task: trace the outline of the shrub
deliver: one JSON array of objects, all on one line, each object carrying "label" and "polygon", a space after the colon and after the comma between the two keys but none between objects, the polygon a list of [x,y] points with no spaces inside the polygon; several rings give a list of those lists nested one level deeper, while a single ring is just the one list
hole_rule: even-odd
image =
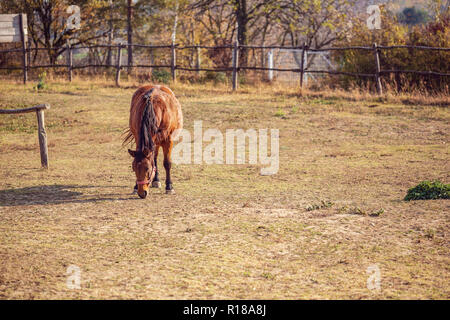
[{"label": "shrub", "polygon": [[226,81],[226,74],[223,72],[219,72],[207,71],[205,75],[205,79],[208,81],[212,81],[215,83],[225,83]]},{"label": "shrub", "polygon": [[45,71],[41,73],[40,73],[38,77],[38,82],[36,86],[34,86],[34,89],[40,91],[38,90],[43,90],[47,88],[46,80],[47,74]]},{"label": "shrub", "polygon": [[152,72],[152,77],[153,81],[167,84],[170,82],[171,78],[171,73],[164,69],[153,69]]},{"label": "shrub", "polygon": [[423,181],[416,186],[408,190],[407,194],[404,199],[405,201],[416,200],[441,199],[450,199],[450,184],[444,184],[439,181]]},{"label": "shrub", "polygon": [[241,76],[240,74],[238,78],[239,85],[244,85],[248,83],[246,82],[248,82],[246,77],[243,75]]},{"label": "shrub", "polygon": [[276,117],[285,117],[285,113],[280,107],[275,114]]},{"label": "shrub", "polygon": [[414,7],[408,7],[403,9],[403,11],[397,14],[397,18],[399,22],[405,24],[410,25],[414,25],[424,23],[429,19],[429,17],[426,11],[422,9],[417,9],[417,8],[413,6]]},{"label": "shrub", "polygon": [[308,206],[306,209],[308,211],[312,211],[325,208],[329,208],[333,206],[335,204],[330,201],[323,201],[322,199],[321,203],[317,204],[313,204]]},{"label": "shrub", "polygon": [[[365,18],[358,17],[352,21],[352,27],[349,31],[346,38],[336,43],[336,46],[369,46],[374,43],[382,46],[403,45],[441,47],[450,47],[450,8],[444,11],[433,21],[408,27],[408,25],[400,23],[394,14],[381,8],[381,29],[368,30]],[[380,50],[380,58],[381,70],[402,70],[433,71],[445,73],[450,69],[450,53],[446,51],[436,51],[399,48],[388,50]],[[391,73],[381,76],[384,84],[398,91],[412,91],[417,88],[421,88],[431,91],[443,91],[448,90],[448,81],[445,77],[423,76],[408,74]],[[374,57],[372,52],[361,50],[334,51],[332,55],[333,59],[339,67],[340,71],[373,74],[375,70]],[[361,77],[340,76],[340,84],[347,89],[355,85],[361,87],[367,86],[367,80]],[[370,86],[374,89],[374,82],[370,80]]]}]

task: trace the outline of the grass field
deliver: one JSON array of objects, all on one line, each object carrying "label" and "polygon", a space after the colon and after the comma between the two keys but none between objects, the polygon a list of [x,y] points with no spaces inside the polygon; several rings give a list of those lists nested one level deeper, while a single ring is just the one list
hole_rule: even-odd
[{"label": "grass field", "polygon": [[[0,115],[0,299],[139,298],[160,299],[211,298],[260,299],[429,299],[450,299],[449,200],[403,201],[407,190],[423,180],[439,180],[449,184],[450,113],[448,107],[418,104],[366,96],[313,95],[301,97],[292,89],[262,87],[231,93],[225,86],[172,85],[182,105],[186,128],[192,132],[194,120],[203,120],[203,129],[274,128],[280,131],[280,170],[275,176],[259,175],[260,165],[173,165],[174,195],[165,195],[163,189],[152,189],[145,201],[131,194],[135,179],[129,154],[121,144],[121,135],[128,122],[129,102],[136,87],[117,88],[96,82],[52,83],[39,93],[32,87],[2,80],[0,84],[0,108],[22,107],[48,102],[52,108],[45,113],[49,147],[50,170],[40,169],[35,114]],[[69,265],[77,265],[81,271],[81,289],[69,289],[66,284]],[[379,267],[381,290],[368,290],[369,266]]]}]

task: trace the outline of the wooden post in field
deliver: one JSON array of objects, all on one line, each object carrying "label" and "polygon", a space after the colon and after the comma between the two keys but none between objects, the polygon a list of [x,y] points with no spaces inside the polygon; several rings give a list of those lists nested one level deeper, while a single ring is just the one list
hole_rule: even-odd
[{"label": "wooden post in field", "polygon": [[176,80],[176,49],[175,44],[176,43],[172,42],[171,47],[171,74],[173,82],[177,81]]},{"label": "wooden post in field", "polygon": [[27,64],[27,18],[25,14],[19,14],[20,34],[22,45],[22,53],[23,69],[23,81],[25,85],[28,79],[27,72],[28,67]]},{"label": "wooden post in field", "polygon": [[43,168],[48,168],[48,154],[47,139],[47,135],[45,130],[44,119],[44,110],[50,109],[50,104],[42,104],[35,106],[26,108],[18,109],[0,109],[0,114],[15,114],[32,112],[36,112],[37,119],[38,125],[38,135],[40,150],[41,164]]},{"label": "wooden post in field", "polygon": [[67,58],[68,72],[68,76],[69,82],[72,82],[72,77],[73,59],[71,46],[69,42],[67,42]]},{"label": "wooden post in field", "polygon": [[303,87],[304,77],[306,65],[305,62],[305,56],[307,49],[307,45],[305,41],[303,44],[303,45],[301,57],[301,63],[300,61],[301,66],[300,67],[300,88],[302,89]]},{"label": "wooden post in field", "polygon": [[237,88],[238,84],[238,79],[239,53],[239,44],[237,39],[234,43],[233,49],[232,60],[232,69],[233,67],[232,74],[232,89],[234,92]]},{"label": "wooden post in field", "polygon": [[36,112],[38,124],[38,134],[40,150],[41,162],[41,166],[45,168],[48,168],[48,154],[47,139],[47,135],[45,130],[44,119],[44,113],[43,109],[37,109]]},{"label": "wooden post in field", "polygon": [[121,59],[122,51],[121,53],[122,46],[121,42],[120,44],[118,44],[117,60],[116,67],[116,75],[115,80],[117,88],[118,87],[120,86],[120,77],[121,63]]},{"label": "wooden post in field", "polygon": [[272,69],[274,67],[273,60],[273,49],[270,49],[268,52],[267,57],[268,55],[268,62],[267,64],[269,69],[268,72],[268,79],[271,83],[273,81],[273,77],[274,73]]},{"label": "wooden post in field", "polygon": [[380,95],[384,94],[383,93],[380,77],[380,65],[379,54],[379,50],[376,43],[375,44],[374,42],[373,47],[375,62],[376,71],[375,73],[375,77],[377,92]]},{"label": "wooden post in field", "polygon": [[201,60],[200,52],[200,48],[197,44],[196,49],[196,63],[197,75],[200,76],[200,72],[199,68],[200,70]]}]

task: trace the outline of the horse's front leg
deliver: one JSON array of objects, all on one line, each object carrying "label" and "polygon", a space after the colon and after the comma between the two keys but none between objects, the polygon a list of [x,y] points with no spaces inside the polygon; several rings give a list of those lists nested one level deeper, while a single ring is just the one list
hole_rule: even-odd
[{"label": "horse's front leg", "polygon": [[159,172],[157,164],[157,160],[159,148],[159,146],[158,144],[155,148],[154,161],[155,168],[156,168],[154,177],[152,183],[152,188],[159,188],[161,187],[161,183],[159,179]]},{"label": "horse's front leg", "polygon": [[171,169],[171,153],[173,145],[173,141],[169,141],[163,144],[164,160],[164,166],[166,173],[166,194],[171,194],[175,193],[174,189],[172,184],[170,171]]}]

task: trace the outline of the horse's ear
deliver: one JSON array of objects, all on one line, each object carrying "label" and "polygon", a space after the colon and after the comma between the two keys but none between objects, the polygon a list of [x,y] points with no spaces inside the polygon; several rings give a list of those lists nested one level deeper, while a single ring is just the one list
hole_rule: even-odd
[{"label": "horse's ear", "polygon": [[130,149],[128,149],[129,154],[133,157],[137,156],[136,155],[136,151],[134,151]]},{"label": "horse's ear", "polygon": [[147,148],[144,148],[143,153],[145,157],[147,157],[151,154],[151,150]]}]

